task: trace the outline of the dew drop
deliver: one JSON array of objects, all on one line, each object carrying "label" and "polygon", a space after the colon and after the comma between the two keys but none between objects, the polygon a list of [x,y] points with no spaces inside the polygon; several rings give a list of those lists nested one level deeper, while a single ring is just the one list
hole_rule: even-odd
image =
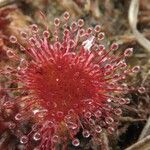
[{"label": "dew drop", "polygon": [[59,26],[60,24],[60,19],[59,18],[55,18],[54,20],[54,24],[55,26]]},{"label": "dew drop", "polygon": [[6,53],[9,58],[14,58],[16,56],[15,52],[14,52],[11,50],[7,50],[7,52]]},{"label": "dew drop", "polygon": [[77,31],[78,27],[77,23],[76,22],[72,22],[71,27],[70,27],[72,31],[75,31],[73,32]]},{"label": "dew drop", "polygon": [[97,133],[101,133],[102,131],[102,129],[98,124],[95,128],[95,132]]},{"label": "dew drop", "polygon": [[77,103],[73,104],[73,108],[75,108],[75,109],[79,107],[79,105],[80,104]]},{"label": "dew drop", "polygon": [[58,117],[63,117],[64,113],[62,111],[58,111],[57,114]]},{"label": "dew drop", "polygon": [[76,138],[72,140],[72,145],[76,147],[80,145],[80,143],[79,139]]},{"label": "dew drop", "polygon": [[68,128],[73,129],[73,130],[78,128],[78,125],[72,122],[68,122],[67,124]]},{"label": "dew drop", "polygon": [[34,133],[33,138],[36,142],[37,141],[41,139],[41,134],[39,132],[35,132],[37,133]]},{"label": "dew drop", "polygon": [[70,48],[72,48],[76,45],[75,44],[74,40],[69,40],[68,43]]},{"label": "dew drop", "polygon": [[102,112],[99,110],[97,110],[94,114],[96,118],[100,118],[102,116]]},{"label": "dew drop", "polygon": [[52,142],[56,143],[60,140],[59,139],[58,135],[54,135],[52,138]]},{"label": "dew drop", "polygon": [[107,64],[105,67],[106,70],[112,70],[112,66],[113,67],[111,64]]},{"label": "dew drop", "polygon": [[28,137],[24,135],[24,137],[23,135],[20,139],[20,143],[25,144],[27,144],[29,139],[28,138]]},{"label": "dew drop", "polygon": [[71,115],[75,113],[74,109],[70,109],[68,112],[69,115]]},{"label": "dew drop", "polygon": [[80,73],[78,72],[77,71],[74,75],[74,77],[77,77],[75,78],[79,77]]},{"label": "dew drop", "polygon": [[[109,71],[105,70],[107,71],[103,74],[106,76],[108,76],[112,74],[112,71],[108,70]],[[115,77],[114,76],[114,78],[115,78]]]},{"label": "dew drop", "polygon": [[91,112],[87,111],[88,112],[85,112],[84,116],[87,118],[91,118]]},{"label": "dew drop", "polygon": [[101,26],[100,25],[96,25],[94,29],[95,31],[95,32],[99,33],[101,29]]},{"label": "dew drop", "polygon": [[113,78],[119,78],[120,76],[120,74],[114,74]]},{"label": "dew drop", "polygon": [[57,77],[56,81],[58,82],[59,80]]},{"label": "dew drop", "polygon": [[122,105],[126,104],[126,99],[124,98],[120,98],[119,100],[119,104]]},{"label": "dew drop", "polygon": [[22,119],[22,115],[19,113],[15,115],[15,120],[19,121],[20,120]]},{"label": "dew drop", "polygon": [[109,134],[113,134],[115,130],[113,127],[108,127],[108,129],[107,129]]},{"label": "dew drop", "polygon": [[8,127],[10,130],[15,128],[16,126],[16,124],[12,122],[11,121],[8,125]]},{"label": "dew drop", "polygon": [[89,34],[91,34],[93,30],[93,28],[89,27],[86,32]]},{"label": "dew drop", "polygon": [[20,50],[24,52],[25,50],[26,52],[25,46],[24,48],[21,44],[20,46]]},{"label": "dew drop", "polygon": [[138,73],[140,70],[140,66],[134,66],[132,69],[133,74],[134,73]]},{"label": "dew drop", "polygon": [[80,82],[82,85],[85,81],[85,79],[81,79]]},{"label": "dew drop", "polygon": [[36,33],[38,32],[38,26],[36,24],[32,24],[31,27],[32,31]]},{"label": "dew drop", "polygon": [[124,56],[128,57],[132,56],[133,52],[133,48],[129,48],[125,50],[124,55]]},{"label": "dew drop", "polygon": [[110,47],[110,50],[117,50],[119,46],[117,43],[113,43]]},{"label": "dew drop", "polygon": [[32,127],[32,131],[36,132],[38,130],[39,126],[38,124],[34,124]]},{"label": "dew drop", "polygon": [[8,101],[3,104],[4,108],[9,109],[13,107],[14,106],[14,102]]},{"label": "dew drop", "polygon": [[19,68],[24,70],[27,69],[28,65],[28,63],[25,59],[21,59],[20,63]]},{"label": "dew drop", "polygon": [[66,37],[70,32],[68,29],[64,29],[64,33],[63,33]]},{"label": "dew drop", "polygon": [[66,115],[64,118],[64,119],[66,123],[70,122],[72,118],[71,115]]},{"label": "dew drop", "polygon": [[80,29],[79,32],[79,36],[83,36],[85,32],[85,30],[84,29]]},{"label": "dew drop", "polygon": [[65,11],[67,12],[64,12],[64,19],[67,20],[71,17],[70,16],[69,12]]},{"label": "dew drop", "polygon": [[100,32],[98,35],[98,40],[103,40],[105,36],[105,33],[104,32]]},{"label": "dew drop", "polygon": [[138,90],[138,92],[142,94],[145,93],[146,90],[145,87],[139,87]]},{"label": "dew drop", "polygon": [[90,136],[90,132],[87,130],[83,130],[82,135],[84,136],[82,137],[88,138]]},{"label": "dew drop", "polygon": [[11,43],[16,43],[17,42],[17,38],[15,36],[11,35],[9,39]]},{"label": "dew drop", "polygon": [[126,98],[126,104],[129,104],[130,103],[130,99],[128,98]]},{"label": "dew drop", "polygon": [[54,121],[47,121],[46,123],[49,128],[50,126],[50,128],[54,127],[55,124]]},{"label": "dew drop", "polygon": [[78,22],[78,26],[81,27],[84,25],[84,20],[83,19],[79,19]]},{"label": "dew drop", "polygon": [[27,39],[27,33],[22,31],[21,33],[20,33],[22,38],[25,39]]},{"label": "dew drop", "polygon": [[29,40],[29,43],[32,45],[30,46],[34,46],[36,43],[36,41],[32,36]]},{"label": "dew drop", "polygon": [[127,64],[124,62],[122,62],[119,64],[122,69],[127,67]]},{"label": "dew drop", "polygon": [[92,47],[93,50],[95,51],[99,50],[99,48],[98,44],[94,44]]},{"label": "dew drop", "polygon": [[55,47],[58,51],[61,47],[61,43],[59,42],[55,42],[54,45],[54,49]]},{"label": "dew drop", "polygon": [[90,126],[91,125],[95,125],[95,121],[94,120],[90,118],[89,121]]},{"label": "dew drop", "polygon": [[11,73],[13,70],[13,68],[9,66],[7,66],[5,67],[6,71],[7,72]]},{"label": "dew drop", "polygon": [[122,110],[120,108],[116,108],[114,111],[114,113],[118,116],[120,116],[122,114]]},{"label": "dew drop", "polygon": [[114,121],[114,119],[110,117],[106,117],[105,120],[106,123],[108,124],[112,124]]},{"label": "dew drop", "polygon": [[43,36],[46,38],[49,38],[50,36],[50,32],[46,30],[43,32]]},{"label": "dew drop", "polygon": [[[113,101],[109,98],[110,99],[107,99],[108,104],[109,103]],[[113,86],[112,84],[111,87]]]},{"label": "dew drop", "polygon": [[105,50],[105,46],[103,45],[99,45],[99,49],[100,51],[99,55],[100,55],[103,53],[101,52]]}]

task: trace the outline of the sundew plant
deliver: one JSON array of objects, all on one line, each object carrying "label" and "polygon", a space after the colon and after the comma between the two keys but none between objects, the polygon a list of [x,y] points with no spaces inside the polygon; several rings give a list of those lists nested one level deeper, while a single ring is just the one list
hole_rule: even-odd
[{"label": "sundew plant", "polygon": [[[125,95],[134,88],[128,86],[126,79],[131,73],[136,73],[140,70],[139,66],[129,67],[126,63],[126,57],[132,56],[133,48],[127,48],[124,52],[120,51],[118,54],[118,43],[113,43],[110,45],[103,45],[101,41],[103,40],[105,36],[101,29],[100,24],[93,27],[86,28],[84,24],[84,20],[80,19],[76,21],[69,21],[70,14],[65,11],[63,19],[55,18],[54,23],[54,31],[52,31],[47,28],[41,33],[38,26],[34,24],[29,27],[28,31],[20,31],[20,38],[26,43],[22,46],[14,35],[10,36],[10,42],[20,49],[24,55],[20,55],[15,49],[7,49],[7,55],[15,65],[11,65],[1,70],[1,76],[7,78],[7,86],[1,88],[1,92],[6,93],[2,97],[3,101],[1,101],[1,117],[5,123],[2,125],[6,128],[10,129],[11,132],[26,149],[53,150],[57,144],[63,143],[69,141],[76,147],[80,145],[80,139],[77,138],[77,133],[82,132],[82,137],[87,138],[91,137],[97,142],[99,142],[99,135],[104,131],[112,135],[117,128],[120,116],[122,115],[122,109],[124,105],[129,103],[130,99]],[[144,92],[144,87],[140,87],[139,92]]]}]

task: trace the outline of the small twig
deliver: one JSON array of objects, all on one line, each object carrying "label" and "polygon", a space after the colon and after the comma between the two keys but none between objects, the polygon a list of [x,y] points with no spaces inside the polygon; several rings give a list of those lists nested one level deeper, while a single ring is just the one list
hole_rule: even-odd
[{"label": "small twig", "polygon": [[149,117],[145,126],[142,131],[140,137],[139,135],[139,140],[143,139],[145,137],[150,134],[150,117]]},{"label": "small twig", "polygon": [[80,16],[83,15],[83,10],[72,0],[60,0],[62,1],[58,0],[57,0],[58,4],[59,4],[71,13],[71,14],[75,14]]},{"label": "small twig", "polygon": [[120,117],[119,121],[120,120],[122,122],[127,123],[125,122],[129,123],[130,121],[130,123],[135,122],[141,122],[146,120],[144,119],[135,119],[131,117]]},{"label": "small twig", "polygon": [[95,0],[95,2],[91,2],[91,10],[93,15],[96,19],[100,19],[101,15],[101,13],[99,7],[99,0]]},{"label": "small twig", "polygon": [[128,123],[129,124],[124,124],[123,127],[119,128],[117,131],[117,137],[119,137],[124,134],[125,134],[128,129],[130,124]]},{"label": "small twig", "polygon": [[145,74],[142,82],[142,85],[144,85],[144,84],[147,80],[150,75],[150,69],[146,75]]},{"label": "small twig", "polygon": [[[135,41],[137,41],[135,36],[134,35],[130,35],[126,34],[128,35],[115,36],[110,40],[117,40],[117,43],[121,45],[126,44],[132,43],[130,44],[135,43],[137,42]],[[150,37],[150,33],[146,32],[141,33],[146,37],[149,38]]]},{"label": "small twig", "polygon": [[137,40],[141,46],[143,46],[150,54],[150,41],[143,36],[137,29],[137,22],[139,21],[137,21],[139,9],[139,0],[132,0],[130,4],[129,12],[128,15],[129,23],[133,32],[134,35]]},{"label": "small twig", "polygon": [[15,2],[16,4],[16,0],[7,0],[9,1],[3,0],[0,4],[0,8],[10,5],[14,4]]},{"label": "small twig", "polygon": [[124,150],[150,150],[150,136],[147,136],[147,137],[141,140],[129,147]]},{"label": "small twig", "polygon": [[8,132],[7,134],[6,132],[2,134],[0,140],[0,149],[2,150],[4,145],[6,141],[9,136],[8,137]]},{"label": "small twig", "polygon": [[101,149],[104,150],[110,150],[109,145],[109,141],[106,133],[104,131],[101,135],[102,140]]},{"label": "small twig", "polygon": [[137,109],[127,105],[124,105],[124,108],[128,110],[137,114],[141,113],[145,113],[145,111],[143,110],[137,110]]}]

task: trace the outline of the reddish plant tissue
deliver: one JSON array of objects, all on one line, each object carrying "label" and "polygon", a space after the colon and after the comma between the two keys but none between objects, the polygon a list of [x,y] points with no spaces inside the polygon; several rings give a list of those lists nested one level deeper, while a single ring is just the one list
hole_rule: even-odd
[{"label": "reddish plant tissue", "polygon": [[[7,122],[7,126],[11,129],[18,139],[20,139],[20,143],[24,145],[29,149],[29,145],[33,144],[35,149],[46,150],[55,149],[55,145],[59,143],[64,142],[70,139],[74,146],[80,146],[80,140],[76,136],[80,129],[84,138],[92,136],[95,140],[98,139],[99,134],[105,130],[112,134],[117,126],[119,117],[122,113],[121,106],[129,103],[129,99],[124,96],[130,89],[125,82],[126,76],[131,73],[135,73],[139,71],[139,67],[128,68],[124,59],[132,54],[132,48],[126,49],[124,53],[119,55],[113,55],[118,48],[118,44],[114,43],[107,48],[103,45],[99,43],[104,39],[104,34],[101,30],[101,26],[97,25],[93,28],[83,28],[84,22],[81,18],[76,22],[71,22],[69,25],[69,13],[65,12],[64,15],[64,22],[57,18],[54,20],[55,30],[54,32],[49,32],[47,28],[41,36],[38,28],[35,24],[30,27],[28,32],[20,32],[21,37],[25,41],[27,46],[24,47],[18,43],[16,37],[12,36],[10,37],[10,41],[15,44],[19,45],[21,50],[25,53],[27,57],[18,55],[14,50],[7,50],[7,56],[18,64],[17,68],[13,67],[8,67],[0,73],[6,76],[12,76],[10,82],[17,84],[17,86],[3,89],[1,90],[12,91],[12,92],[17,91],[20,92],[10,100],[5,100],[3,104],[3,108],[5,111],[9,109],[13,111],[13,119]],[[32,128],[25,132],[21,130],[21,125],[26,123],[29,122],[32,124]],[[140,92],[144,92],[144,88],[140,87]]]}]

